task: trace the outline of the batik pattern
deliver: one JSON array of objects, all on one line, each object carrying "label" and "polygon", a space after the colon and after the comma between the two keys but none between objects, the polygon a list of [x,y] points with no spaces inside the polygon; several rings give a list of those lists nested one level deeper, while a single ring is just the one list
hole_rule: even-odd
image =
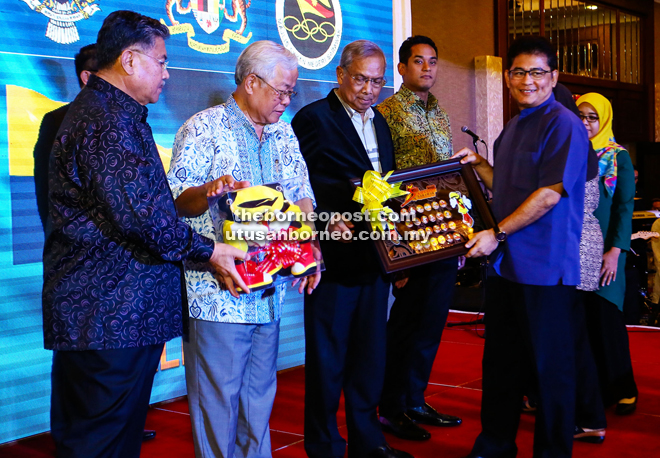
[{"label": "batik pattern", "polygon": [[173,200],[147,118],[148,110],[128,95],[100,78],[92,76],[87,85],[71,105],[56,138],[50,161],[49,179],[50,221],[44,252],[44,279],[43,302],[45,348],[59,350],[99,350],[152,345],[165,342],[182,334],[182,260],[188,258],[207,262],[213,251],[213,241],[193,232],[189,226],[178,219]]},{"label": "batik pattern", "polygon": [[[292,200],[297,201],[306,197],[314,199],[305,162],[300,152],[297,139],[290,125],[282,121],[265,126],[260,140],[249,121],[239,108],[232,96],[224,104],[210,108],[195,115],[182,126],[175,139],[171,166],[168,177],[175,199],[188,188],[202,185],[225,175],[231,175],[236,181],[247,180],[252,186],[297,177],[301,177],[301,184]],[[226,291],[222,289],[207,265],[202,263],[185,262],[190,317],[210,321],[233,323],[264,324],[280,319],[286,284],[281,284],[275,287],[234,298]],[[213,239],[222,240],[215,232],[209,211],[195,218],[184,218],[196,231]]]},{"label": "batik pattern", "polygon": [[429,92],[427,105],[416,95],[406,87],[402,85],[399,91],[384,101],[376,107],[387,121],[392,135],[396,164],[396,169],[400,169],[427,164],[448,159],[452,154],[452,139],[449,118],[445,110],[440,107],[436,98]]}]

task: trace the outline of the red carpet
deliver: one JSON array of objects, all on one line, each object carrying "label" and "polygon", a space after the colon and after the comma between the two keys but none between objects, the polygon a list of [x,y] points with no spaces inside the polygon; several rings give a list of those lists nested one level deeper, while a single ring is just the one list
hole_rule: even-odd
[{"label": "red carpet", "polygon": [[[419,443],[400,440],[391,436],[386,436],[392,446],[408,451],[418,458],[437,457],[460,458],[467,454],[480,430],[479,411],[481,392],[481,361],[483,344],[473,327],[446,328],[427,393],[428,402],[442,412],[457,415],[463,418],[463,425],[455,428],[429,428],[432,435],[431,441]],[[629,328],[631,350],[636,378],[640,393],[637,412],[629,417],[618,417],[608,410],[608,425],[606,441],[601,445],[575,443],[573,456],[586,458],[653,457],[660,457],[660,330],[653,329]],[[303,443],[303,413],[304,369],[299,368],[278,374],[278,391],[271,420],[273,454],[275,458],[305,458]],[[158,430],[156,439],[144,444],[141,456],[145,458],[194,458],[187,404],[184,399],[155,406],[149,413],[146,428]],[[31,458],[52,457],[54,450],[50,436],[45,434],[0,447],[0,458]],[[523,415],[518,436],[519,458],[532,457],[532,447],[534,416]],[[469,320],[472,315],[451,313],[449,321]],[[338,422],[343,425],[344,419],[342,411]]]}]

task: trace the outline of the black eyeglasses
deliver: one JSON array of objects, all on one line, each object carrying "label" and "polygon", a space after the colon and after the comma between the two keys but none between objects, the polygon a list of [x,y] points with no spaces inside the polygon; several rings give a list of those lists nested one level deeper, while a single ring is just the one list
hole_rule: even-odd
[{"label": "black eyeglasses", "polygon": [[279,90],[275,88],[264,79],[255,73],[254,75],[262,81],[275,92],[278,97],[279,97],[280,101],[284,101],[287,97],[291,100],[292,99],[297,95],[297,91],[287,91]]},{"label": "black eyeglasses", "polygon": [[373,86],[378,88],[382,87],[386,84],[387,80],[384,78],[368,78],[360,74],[356,75],[352,75],[346,68],[347,67],[342,67],[346,72],[355,82],[358,87],[362,87],[370,82]]},{"label": "black eyeglasses", "polygon": [[130,51],[138,53],[150,58],[154,60],[159,63],[163,71],[167,70],[168,64],[169,66],[169,61],[167,60],[161,60],[157,58],[135,49],[130,50]]},{"label": "black eyeglasses", "polygon": [[579,118],[583,121],[586,119],[589,123],[594,123],[598,121],[599,121],[599,117],[596,115],[588,115],[578,114]]},{"label": "black eyeglasses", "polygon": [[530,70],[514,69],[514,70],[508,70],[509,76],[512,80],[520,80],[525,78],[526,74],[529,74],[533,80],[540,80],[547,74],[552,72],[552,70],[546,70],[534,69]]}]

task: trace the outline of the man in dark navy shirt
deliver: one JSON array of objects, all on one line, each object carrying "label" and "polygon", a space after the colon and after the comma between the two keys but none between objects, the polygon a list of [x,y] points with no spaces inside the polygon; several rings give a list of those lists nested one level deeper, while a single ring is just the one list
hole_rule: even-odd
[{"label": "man in dark navy shirt", "polygon": [[552,91],[558,77],[556,55],[546,38],[526,36],[515,40],[508,52],[508,69],[505,73],[506,84],[522,112],[509,122],[494,144],[494,167],[471,151],[464,148],[455,155],[470,163],[493,193],[492,209],[500,228],[479,232],[466,245],[470,249],[468,256],[492,255],[487,290],[486,319],[487,329],[483,363],[482,430],[469,457],[514,458],[517,452],[515,441],[521,409],[524,371],[531,367],[538,385],[539,400],[535,428],[534,457],[571,457],[575,423],[575,370],[576,286],[580,281],[579,245],[582,226],[588,150],[587,136],[577,117],[555,100]]},{"label": "man in dark navy shirt", "polygon": [[[50,153],[57,133],[71,104],[66,104],[44,115],[40,128],[39,135],[34,150],[34,169],[35,191],[38,211],[42,226],[46,230],[48,210],[48,168]],[[97,71],[96,50],[96,44],[90,44],[81,48],[74,58],[76,72],[81,90],[86,85],[90,75]]]},{"label": "man in dark navy shirt", "polygon": [[170,36],[167,27],[152,19],[130,11],[115,11],[106,18],[97,38],[98,70],[71,105],[56,138],[49,164],[49,224],[44,252],[43,312],[45,348],[54,350],[52,375],[51,430],[59,457],[138,457],[153,379],[165,341],[181,335],[187,315],[182,307],[182,258],[211,263],[217,274],[245,286],[234,268],[234,257],[244,257],[242,252],[194,233],[189,226],[178,220],[175,206],[147,119],[147,104],[158,100],[168,74],[164,39]]},{"label": "man in dark navy shirt", "polygon": [[[34,150],[34,170],[35,190],[38,212],[45,233],[48,213],[48,171],[50,154],[58,131],[69,109],[70,104],[66,104],[44,115],[41,124],[38,138]],[[84,87],[92,74],[96,73],[98,69],[96,57],[96,44],[94,43],[82,47],[74,57],[74,63],[80,89]],[[145,429],[143,433],[143,441],[150,440],[156,437],[156,431]]]}]

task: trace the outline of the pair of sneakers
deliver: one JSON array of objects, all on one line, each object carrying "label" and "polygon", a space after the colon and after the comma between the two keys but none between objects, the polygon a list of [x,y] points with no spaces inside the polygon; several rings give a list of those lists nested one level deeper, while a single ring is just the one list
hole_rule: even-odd
[{"label": "pair of sneakers", "polygon": [[[283,266],[277,262],[273,263],[274,267],[269,270],[252,260],[238,262],[236,268],[239,274],[251,291],[257,291],[269,287],[274,281],[273,277]],[[295,260],[291,266],[291,274],[295,277],[300,277],[308,275],[318,266],[314,257],[312,247],[310,243],[304,243],[299,245],[300,251]]]}]

